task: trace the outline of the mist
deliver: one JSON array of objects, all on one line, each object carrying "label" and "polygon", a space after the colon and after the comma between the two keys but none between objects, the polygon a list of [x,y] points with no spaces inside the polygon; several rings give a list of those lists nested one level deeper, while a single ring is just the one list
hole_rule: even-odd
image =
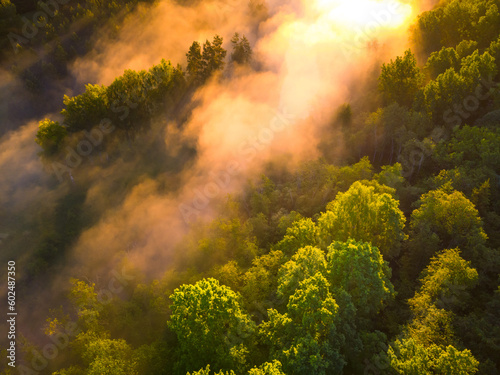
[{"label": "mist", "polygon": [[[158,277],[177,267],[179,243],[189,240],[191,225],[209,222],[219,215],[229,194],[235,194],[249,181],[257,180],[269,162],[275,161],[285,169],[319,157],[318,145],[337,108],[363,90],[363,83],[373,75],[373,68],[408,49],[406,29],[421,7],[421,3],[401,4],[395,7],[384,1],[361,19],[341,20],[334,15],[340,2],[296,0],[284,3],[273,0],[263,3],[232,0],[199,1],[187,7],[165,0],[152,7],[140,7],[128,17],[117,35],[109,36],[104,32],[92,52],[74,61],[69,69],[77,84],[65,90],[68,95],[77,95],[87,83],[108,85],[127,69],[147,69],[164,58],[185,67],[187,50],[193,41],[203,42],[218,34],[224,38],[224,47],[231,53],[230,39],[236,32],[249,38],[253,51],[253,63],[248,67],[227,63],[225,71],[213,77],[192,95],[189,116],[181,123],[166,113],[154,122],[151,129],[139,134],[132,144],[124,146],[110,141],[105,152],[94,152],[59,183],[50,164],[39,156],[41,149],[34,141],[38,121],[33,121],[4,135],[0,140],[0,173],[8,178],[0,179],[0,200],[2,204],[2,231],[10,236],[3,244],[2,258],[28,258],[42,232],[43,215],[52,212],[57,201],[70,192],[85,185],[85,198],[82,209],[88,220],[60,264],[51,272],[46,292],[31,300],[34,292],[24,296],[23,327],[35,327],[32,332],[38,334],[49,307],[56,305],[61,292],[67,290],[70,276],[96,282],[106,279],[126,261],[147,279]],[[184,142],[197,150],[194,159],[186,157],[178,146]],[[344,148],[340,139],[332,153],[340,159]],[[373,28],[367,31],[361,25],[367,18],[373,17]],[[166,160],[178,162],[175,172]],[[154,169],[154,173],[143,172],[149,168]]]}]

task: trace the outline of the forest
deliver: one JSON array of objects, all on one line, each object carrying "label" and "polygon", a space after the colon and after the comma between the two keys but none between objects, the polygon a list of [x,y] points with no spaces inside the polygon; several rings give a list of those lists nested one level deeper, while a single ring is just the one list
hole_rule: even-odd
[{"label": "forest", "polygon": [[[400,1],[413,12],[396,25],[384,26],[352,56],[341,55],[338,37],[350,43],[354,31],[331,15],[348,1],[280,2],[253,0],[76,0],[24,1],[0,0],[0,73],[2,89],[0,148],[0,259],[16,262],[17,321],[15,367],[8,364],[9,347],[2,329],[2,374],[93,375],[174,375],[500,374],[500,0]],[[383,9],[383,0],[358,0],[357,5],[376,3],[374,9]],[[2,298],[7,301],[6,266],[2,274]],[[325,22],[335,23],[318,35]],[[171,38],[176,41],[167,47],[160,43]]]}]

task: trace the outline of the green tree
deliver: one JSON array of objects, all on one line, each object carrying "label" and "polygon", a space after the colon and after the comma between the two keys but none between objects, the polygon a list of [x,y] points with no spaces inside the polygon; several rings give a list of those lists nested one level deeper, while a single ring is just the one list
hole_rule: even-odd
[{"label": "green tree", "polygon": [[417,103],[417,108],[427,112],[437,124],[444,123],[451,127],[461,123],[461,118],[469,119],[471,116],[471,111],[467,111],[464,105],[465,100],[472,95],[477,99],[476,88],[485,80],[491,77],[495,77],[498,71],[493,57],[487,52],[480,54],[477,50],[470,55],[463,58],[460,63],[460,70],[451,69],[453,68],[448,69],[434,80],[429,82],[421,91],[423,103]]},{"label": "green tree", "polygon": [[[258,367],[256,366],[250,370],[249,369],[248,375],[286,375],[281,371],[282,366],[280,362],[276,360],[272,362],[268,362],[264,363]],[[216,373],[210,371],[210,365],[208,365],[203,369],[190,373],[186,375],[235,375],[234,371],[230,370],[225,372],[221,371]]]},{"label": "green tree", "polygon": [[220,217],[208,226],[204,235],[196,244],[196,249],[198,257],[197,261],[200,270],[204,270],[211,264],[222,264],[228,259],[236,261],[240,267],[248,267],[257,254],[258,250],[255,240],[251,232],[252,228],[245,222],[237,217]]},{"label": "green tree", "polygon": [[440,26],[442,12],[443,8],[438,8],[434,11],[423,12],[423,13],[419,15],[414,25],[411,26],[410,31],[410,38],[412,42],[413,48],[415,48],[419,57],[426,58],[433,52],[438,51],[443,47],[441,33],[441,24]]},{"label": "green tree", "polygon": [[41,121],[40,121],[38,129],[35,140],[37,144],[41,146],[44,151],[45,155],[51,155],[57,152],[60,148],[63,141],[67,134],[66,128],[60,125],[59,122],[55,122],[47,118]]},{"label": "green tree", "polygon": [[260,324],[260,334],[264,342],[271,346],[271,358],[279,360],[283,364],[285,373],[290,375],[301,374],[313,375],[340,374],[345,364],[345,361],[339,351],[343,338],[337,331],[336,326],[340,324],[338,320],[338,306],[331,293],[329,283],[320,272],[300,282],[298,288],[288,301],[286,313],[282,314],[273,309],[269,310],[269,321]]},{"label": "green tree", "polygon": [[187,375],[235,375],[234,371],[230,370],[231,371],[227,371],[211,372],[210,369],[210,365],[205,366],[207,367],[201,369],[198,371],[188,372]]},{"label": "green tree", "polygon": [[287,255],[290,256],[296,253],[301,248],[307,246],[316,246],[318,243],[318,237],[319,233],[318,228],[311,218],[305,218],[294,222],[291,226],[286,229],[286,233],[284,237],[276,246],[276,248],[282,251]]},{"label": "green tree", "polygon": [[416,58],[410,50],[406,50],[403,57],[398,56],[395,61],[382,65],[382,70],[379,79],[379,88],[384,98],[386,105],[395,102],[401,105],[411,107],[414,98],[422,83],[422,74],[417,66]]},{"label": "green tree", "polygon": [[194,41],[190,47],[188,53],[186,54],[187,58],[187,71],[189,75],[193,79],[198,79],[201,75],[203,71],[203,65],[200,42]]},{"label": "green tree", "polygon": [[478,44],[476,41],[472,40],[462,40],[456,47],[455,49],[457,53],[459,59],[462,59],[470,55],[475,51],[478,50]]},{"label": "green tree", "polygon": [[97,125],[106,117],[108,105],[107,90],[105,86],[101,85],[93,85],[89,84],[85,86],[85,92],[77,96],[71,98],[65,95],[63,102],[66,108],[61,111],[61,113],[64,117],[64,124],[68,126],[68,131],[74,132],[84,130],[88,130]]},{"label": "green tree", "polygon": [[478,280],[478,274],[476,270],[470,267],[470,263],[462,258],[458,249],[449,249],[441,252],[431,259],[430,263],[423,272],[421,276],[421,281],[422,285],[420,289],[413,298],[409,300],[409,304],[414,311],[421,310],[425,310],[427,304],[434,303],[442,307],[449,309],[464,307],[468,294],[465,290],[470,289],[476,285]]},{"label": "green tree", "polygon": [[461,312],[470,302],[469,291],[478,283],[478,274],[476,270],[470,267],[470,263],[461,258],[459,249],[449,249],[441,252],[436,256],[432,258],[430,263],[421,274],[421,287],[408,302],[414,317],[407,327],[408,334],[416,343],[424,345],[450,345],[456,342],[453,326],[455,318],[455,312]]},{"label": "green tree", "polygon": [[120,339],[115,340],[104,338],[89,340],[86,346],[83,356],[83,360],[88,363],[88,367],[86,371],[86,375],[137,375],[136,367],[136,363],[133,358],[133,352],[129,345],[124,340]]},{"label": "green tree", "polygon": [[224,68],[224,60],[226,56],[227,52],[222,46],[223,42],[223,38],[218,35],[215,35],[211,44],[207,39],[203,46],[202,59],[203,57],[204,66],[203,77],[206,79],[215,72]]},{"label": "green tree", "polygon": [[203,84],[214,72],[224,69],[224,62],[227,52],[222,46],[223,42],[222,37],[215,35],[212,42],[206,40],[202,49],[198,42],[193,42],[186,56],[188,62],[187,71],[192,82],[196,84]]},{"label": "green tree", "polygon": [[318,220],[319,234],[324,247],[328,246],[333,240],[346,241],[350,239],[368,242],[379,248],[383,255],[389,259],[399,255],[401,243],[406,237],[403,232],[405,217],[399,208],[399,204],[389,192],[394,193],[394,189],[379,184],[375,181],[365,183],[357,181],[344,193],[338,193],[335,199],[327,205],[327,211],[322,214]]},{"label": "green tree", "polygon": [[461,351],[450,345],[446,347],[432,345],[428,347],[418,344],[411,339],[405,339],[403,340],[397,340],[394,344],[388,351],[391,367],[398,374],[410,375],[431,374],[464,375],[475,374],[478,370],[478,366],[479,362],[474,358],[470,351],[466,349]]},{"label": "green tree", "polygon": [[438,52],[433,52],[428,59],[425,68],[429,75],[430,79],[434,79],[447,70],[451,68],[457,71],[460,67],[460,60],[457,51],[453,48],[443,48]]},{"label": "green tree", "polygon": [[83,281],[76,279],[71,279],[72,287],[70,291],[69,298],[73,305],[76,309],[78,318],[83,330],[99,331],[98,326],[101,312],[103,305],[98,300],[98,296],[95,290],[95,283],[88,284]]},{"label": "green tree", "polygon": [[176,289],[170,297],[172,302],[170,319],[167,325],[178,335],[180,359],[177,365],[179,371],[190,371],[201,368],[209,363],[218,370],[222,369],[226,370],[233,369],[240,370],[246,366],[246,355],[248,351],[243,342],[254,332],[254,324],[240,306],[240,296],[227,287],[220,285],[216,279],[204,279],[192,285],[183,285]]},{"label": "green tree", "polygon": [[465,40],[470,40],[477,41],[477,46],[482,49],[488,47],[491,41],[498,37],[498,31],[500,27],[500,18],[498,10],[498,3],[493,0],[485,0],[481,1],[471,0],[453,0],[442,2],[433,9],[419,15],[418,19],[411,31],[411,39],[415,48],[419,51],[419,55],[427,56],[433,52],[438,51],[443,47],[453,47]]},{"label": "green tree", "polygon": [[357,316],[361,319],[366,319],[378,313],[387,302],[395,296],[394,288],[390,280],[391,274],[391,270],[387,263],[383,259],[381,254],[377,247],[373,246],[368,243],[359,241],[350,240],[346,242],[340,242],[336,241],[331,244],[328,249],[327,259],[328,265],[328,277],[334,289],[344,289],[351,297],[352,302],[357,310]]},{"label": "green tree", "polygon": [[422,138],[428,135],[432,128],[432,124],[429,117],[422,113],[411,110],[396,103],[393,103],[386,107],[381,108],[369,115],[365,122],[367,150],[373,149],[373,154],[372,158],[375,162],[392,164],[395,159],[399,160],[405,145],[408,141],[414,138]]},{"label": "green tree", "polygon": [[336,114],[336,122],[341,124],[345,128],[350,126],[352,123],[353,118],[353,114],[351,106],[349,103],[345,103],[338,108]]},{"label": "green tree", "polygon": [[318,272],[325,275],[327,264],[324,252],[318,248],[310,246],[306,246],[298,250],[296,254],[293,255],[291,259],[282,266],[279,271],[278,286],[277,292],[279,296],[287,300],[297,288],[301,281],[313,276]]},{"label": "green tree", "polygon": [[281,251],[271,251],[270,253],[257,257],[253,260],[252,265],[244,276],[244,285],[242,292],[245,297],[245,301],[248,305],[248,310],[252,313],[262,315],[264,311],[274,306],[268,306],[276,301],[276,292],[278,285],[278,271],[282,265],[286,258]]},{"label": "green tree", "polygon": [[414,210],[411,216],[409,250],[404,256],[404,267],[408,276],[413,280],[419,274],[428,263],[431,257],[439,250],[445,248],[460,248],[466,260],[472,261],[475,267],[486,264],[489,260],[485,246],[487,237],[483,230],[481,219],[477,210],[472,203],[462,193],[445,186],[437,190],[433,190],[423,195],[419,201],[420,207]]},{"label": "green tree", "polygon": [[218,280],[220,284],[225,285],[232,289],[236,291],[240,291],[242,287],[243,277],[242,272],[242,268],[238,266],[237,262],[232,260],[221,266],[216,266],[211,272],[214,278]]},{"label": "green tree", "polygon": [[231,61],[235,62],[239,64],[250,64],[252,57],[252,50],[250,44],[248,40],[244,35],[240,38],[239,34],[235,33],[231,41],[233,49],[231,56]]},{"label": "green tree", "polygon": [[264,363],[258,367],[255,367],[248,372],[248,375],[285,375],[285,374],[282,370],[282,365],[279,361],[275,360],[273,361]]},{"label": "green tree", "polygon": [[130,133],[131,134],[147,127],[150,116],[146,108],[145,103],[148,95],[145,85],[146,78],[148,74],[143,70],[139,71],[129,70],[125,70],[124,74],[113,81],[106,89],[106,93],[110,111],[109,115],[113,122],[117,127]]},{"label": "green tree", "polygon": [[[495,174],[500,173],[500,130],[474,126],[474,127],[466,125],[455,130],[451,139],[440,147],[436,153],[436,158],[445,168],[452,168],[456,166],[462,166],[468,169],[477,171],[483,169],[488,169],[494,172]],[[490,176],[484,175],[481,177],[494,177]]]}]

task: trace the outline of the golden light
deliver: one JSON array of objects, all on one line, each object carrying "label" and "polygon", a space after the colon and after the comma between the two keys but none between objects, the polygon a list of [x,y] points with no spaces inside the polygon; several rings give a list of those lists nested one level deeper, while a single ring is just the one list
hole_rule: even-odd
[{"label": "golden light", "polygon": [[315,9],[322,17],[326,17],[331,22],[351,28],[368,28],[372,30],[380,28],[389,28],[393,29],[402,26],[411,17],[412,11],[412,7],[399,1],[393,0],[316,0]]}]

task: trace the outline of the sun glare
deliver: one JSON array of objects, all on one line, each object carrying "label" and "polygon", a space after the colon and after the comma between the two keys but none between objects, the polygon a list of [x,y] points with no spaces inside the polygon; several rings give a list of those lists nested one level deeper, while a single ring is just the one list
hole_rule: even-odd
[{"label": "sun glare", "polygon": [[395,0],[316,0],[316,9],[323,17],[327,17],[329,21],[349,27],[353,28],[360,27],[365,27],[373,29],[384,28],[397,28],[403,25],[412,14],[412,8],[409,4],[405,4]]}]

